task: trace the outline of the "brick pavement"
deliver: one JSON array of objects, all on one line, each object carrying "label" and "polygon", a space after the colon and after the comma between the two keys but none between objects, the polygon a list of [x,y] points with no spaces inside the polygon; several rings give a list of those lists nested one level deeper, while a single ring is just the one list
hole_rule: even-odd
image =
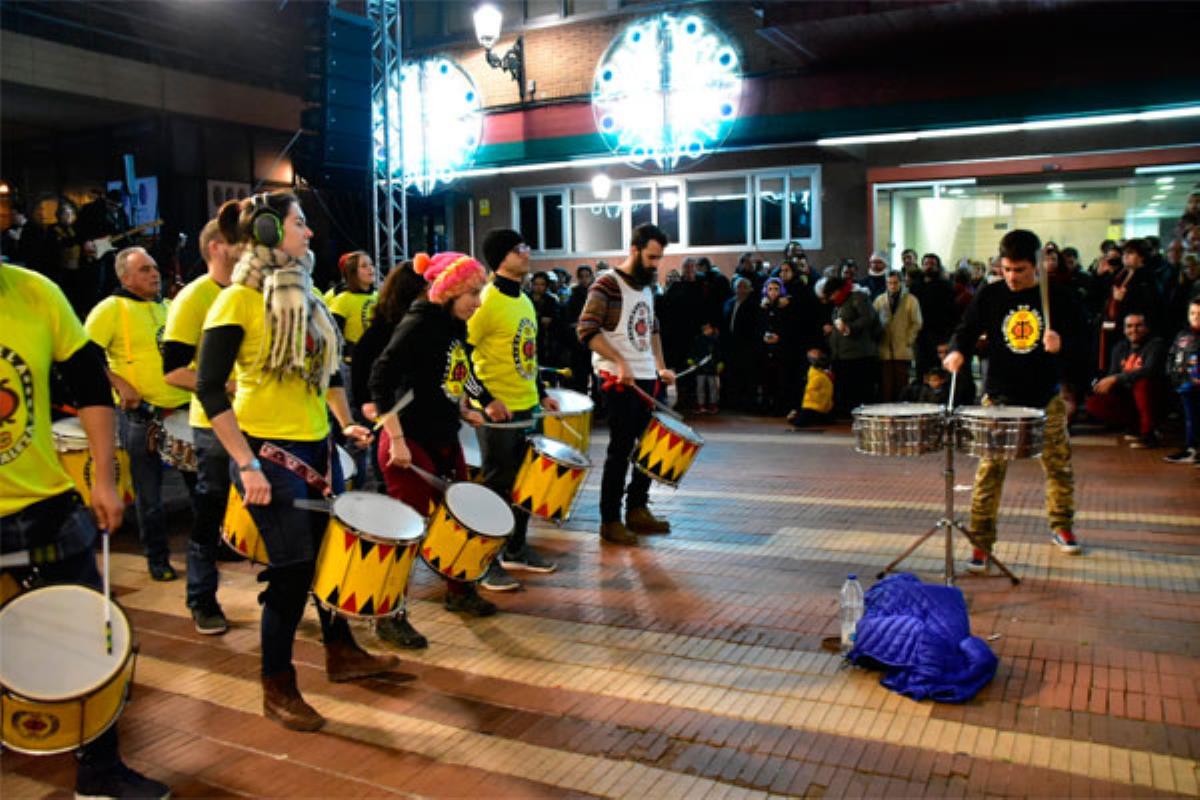
[{"label": "brick pavement", "polygon": [[[235,627],[219,639],[194,635],[182,600],[183,586],[149,582],[129,531],[119,537],[113,578],[142,643],[134,699],[119,723],[129,762],[172,783],[176,796],[417,796],[729,798],[759,796],[1196,796],[1200,735],[1200,656],[1195,635],[1200,617],[1200,476],[1192,468],[1164,465],[1156,452],[1122,450],[1105,436],[1075,439],[1083,557],[1064,557],[1047,544],[1038,465],[1020,461],[1008,473],[998,553],[1024,580],[1016,589],[999,577],[962,577],[976,635],[990,636],[1001,665],[995,680],[967,705],[916,703],[883,690],[876,674],[845,668],[819,642],[836,631],[837,590],[847,571],[871,576],[928,526],[942,508],[939,458],[881,459],[853,454],[848,430],[795,434],[763,420],[721,416],[698,423],[708,442],[679,491],[654,489],[654,508],[672,519],[676,532],[633,549],[601,547],[596,536],[598,470],[590,476],[573,519],[562,529],[535,524],[530,537],[562,567],[554,574],[528,578],[521,592],[495,598],[504,613],[487,620],[465,620],[441,609],[439,582],[419,566],[412,591],[412,619],[432,642],[427,652],[402,652],[402,673],[349,685],[327,683],[314,615],[306,617],[297,651],[301,689],[331,723],[319,734],[290,733],[260,717],[256,584],[248,564],[225,568],[220,597]],[[53,796],[71,787],[71,760],[3,754],[1,788],[4,798]],[[935,540],[918,551],[904,566],[933,581],[941,570],[942,544]],[[967,505],[973,461],[959,457],[956,502]],[[591,455],[599,462],[606,439],[599,434]],[[185,530],[186,509],[172,517]],[[379,646],[364,628],[360,640]]]}]

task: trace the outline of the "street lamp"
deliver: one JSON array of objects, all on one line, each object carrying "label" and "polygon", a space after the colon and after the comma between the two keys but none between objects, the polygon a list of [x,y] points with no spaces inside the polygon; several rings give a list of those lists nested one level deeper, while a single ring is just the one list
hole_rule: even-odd
[{"label": "street lamp", "polygon": [[604,173],[598,173],[592,178],[591,183],[592,192],[595,199],[600,200],[604,200],[608,198],[612,188],[612,182],[610,177]]},{"label": "street lamp", "polygon": [[513,46],[502,56],[496,56],[491,50],[499,38],[503,16],[497,7],[489,3],[485,3],[477,8],[473,17],[477,41],[485,49],[486,59],[489,66],[509,73],[517,83],[521,104],[526,101],[525,68],[523,54],[523,36],[518,36]]}]

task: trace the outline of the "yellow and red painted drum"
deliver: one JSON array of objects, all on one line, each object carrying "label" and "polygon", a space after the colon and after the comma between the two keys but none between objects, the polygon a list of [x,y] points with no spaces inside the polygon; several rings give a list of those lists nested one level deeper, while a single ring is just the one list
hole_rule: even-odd
[{"label": "yellow and red painted drum", "polygon": [[569,389],[551,388],[546,391],[547,396],[557,401],[559,406],[559,412],[553,416],[547,415],[543,420],[543,434],[548,438],[562,442],[585,454],[589,451],[594,402],[586,395]]},{"label": "yellow and red painted drum", "polygon": [[231,549],[255,563],[266,565],[270,563],[265,544],[252,517],[246,508],[236,488],[231,485],[226,510],[221,527],[221,537]]},{"label": "yellow and red painted drum", "polygon": [[476,582],[482,578],[512,532],[515,522],[511,509],[498,494],[484,486],[467,482],[450,484],[442,501],[432,513],[427,533],[420,550],[422,558],[431,569],[449,579],[466,582]]},{"label": "yellow and red painted drum", "polygon": [[[85,505],[90,505],[91,489],[94,482],[94,464],[88,445],[88,440],[79,419],[75,417],[67,417],[54,422],[51,426],[60,461],[72,480]],[[116,446],[115,453],[115,464],[117,491],[126,504],[134,501],[134,493],[128,456],[124,450]]]},{"label": "yellow and red painted drum", "polygon": [[525,457],[514,482],[511,497],[513,504],[536,516],[561,524],[567,521],[591,465],[587,456],[564,443],[542,436],[531,436]]},{"label": "yellow and red painted drum", "polygon": [[[57,585],[33,590],[14,597],[0,609],[0,710],[1,719],[0,738],[6,747],[28,754],[53,754],[71,751],[97,738],[115,723],[126,702],[136,659],[130,623],[121,607],[98,592],[78,585]],[[112,624],[112,653],[107,653],[104,605],[110,603]]]},{"label": "yellow and red painted drum", "polygon": [[367,619],[391,616],[403,610],[408,583],[424,530],[424,522],[418,513],[398,500],[379,494],[355,491],[342,494],[333,501],[332,512],[316,562],[316,570],[312,590],[320,603],[335,613],[348,617]]},{"label": "yellow and red painted drum", "polygon": [[683,422],[662,412],[655,412],[637,444],[632,459],[636,468],[655,480],[674,487],[678,485],[692,464],[699,450],[704,444],[703,438]]}]

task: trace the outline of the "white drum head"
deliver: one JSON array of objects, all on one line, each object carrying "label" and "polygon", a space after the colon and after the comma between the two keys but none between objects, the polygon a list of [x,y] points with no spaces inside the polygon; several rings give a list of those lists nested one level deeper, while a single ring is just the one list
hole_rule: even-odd
[{"label": "white drum head", "polygon": [[88,449],[88,440],[79,419],[75,417],[67,417],[52,423],[52,431],[57,449],[65,451],[84,450]]},{"label": "white drum head", "polygon": [[882,403],[861,406],[853,410],[853,415],[858,416],[888,418],[910,416],[917,416],[940,413],[945,409],[941,405],[929,403]]},{"label": "white drum head", "polygon": [[163,422],[163,426],[169,435],[174,438],[185,442],[189,444],[193,443],[193,432],[189,422],[188,411],[180,410],[172,413],[164,418]]},{"label": "white drum head", "polygon": [[357,473],[356,467],[353,458],[347,450],[340,445],[335,445],[344,480],[349,481],[356,477]]},{"label": "white drum head", "polygon": [[13,598],[0,612],[0,682],[14,692],[31,699],[51,702],[73,698],[104,685],[121,667],[130,651],[131,637],[129,622],[123,611],[112,602],[113,653],[107,654],[104,618],[104,596],[95,591],[76,585],[57,585],[34,590]]},{"label": "white drum head", "polygon": [[464,482],[451,484],[446,493],[446,502],[449,509],[464,526],[475,532],[492,537],[503,537],[511,533],[514,526],[514,517],[508,504],[492,490],[482,485]]},{"label": "white drum head", "polygon": [[594,402],[586,395],[569,389],[551,388],[546,390],[547,396],[556,400],[559,405],[559,413],[566,415],[576,415],[591,412],[594,408]]},{"label": "white drum head", "polygon": [[333,515],[345,525],[374,539],[394,541],[406,541],[418,539],[423,535],[424,521],[413,509],[401,502],[387,496],[368,492],[351,491],[338,496],[333,503]]},{"label": "white drum head", "polygon": [[654,418],[665,428],[669,431],[678,435],[690,442],[698,444],[703,444],[703,438],[685,423],[675,418],[660,411],[654,413]]},{"label": "white drum head", "polygon": [[577,450],[561,442],[542,436],[530,436],[530,442],[539,453],[562,465],[577,468],[590,468],[591,464],[589,459]]},{"label": "white drum head", "polygon": [[997,406],[968,406],[957,409],[956,414],[966,417],[984,419],[1035,419],[1044,417],[1044,412],[1039,409],[1028,407],[995,405]]}]

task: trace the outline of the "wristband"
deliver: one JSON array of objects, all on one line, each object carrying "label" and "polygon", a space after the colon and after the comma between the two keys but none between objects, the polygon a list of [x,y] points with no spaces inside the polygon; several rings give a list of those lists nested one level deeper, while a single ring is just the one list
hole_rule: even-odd
[{"label": "wristband", "polygon": [[262,467],[261,463],[257,457],[253,457],[246,465],[238,465],[239,472],[246,472],[255,471],[262,472]]}]

